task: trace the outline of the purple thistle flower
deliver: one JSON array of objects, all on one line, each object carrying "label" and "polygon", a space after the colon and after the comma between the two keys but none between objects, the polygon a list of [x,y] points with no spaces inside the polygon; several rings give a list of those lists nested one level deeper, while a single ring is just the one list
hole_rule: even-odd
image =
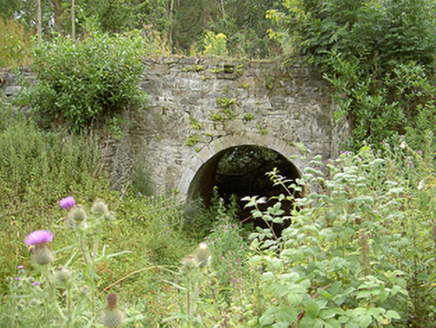
[{"label": "purple thistle flower", "polygon": [[70,196],[63,199],[59,202],[61,208],[68,211],[75,206],[75,202],[74,198]]},{"label": "purple thistle flower", "polygon": [[33,232],[26,236],[25,243],[29,246],[37,244],[41,244],[45,243],[52,242],[54,236],[52,232],[45,230],[39,230]]},{"label": "purple thistle flower", "polygon": [[19,267],[18,265],[18,270],[21,270],[25,268],[23,267],[25,266],[21,265]]},{"label": "purple thistle flower", "polygon": [[32,285],[37,286],[41,285],[40,284],[40,282],[33,282]]},{"label": "purple thistle flower", "polygon": [[15,277],[16,282],[17,281],[20,281],[22,279],[19,277]]}]

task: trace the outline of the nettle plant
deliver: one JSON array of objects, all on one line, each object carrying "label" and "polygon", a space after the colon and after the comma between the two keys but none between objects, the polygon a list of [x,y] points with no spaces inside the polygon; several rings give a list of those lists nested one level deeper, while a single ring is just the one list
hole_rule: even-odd
[{"label": "nettle plant", "polygon": [[[434,154],[431,150],[432,136],[432,132],[427,135],[426,149],[415,151],[409,147],[404,138],[395,147],[384,143],[384,150],[376,152],[365,144],[357,154],[344,152],[338,159],[319,169],[323,165],[317,158],[311,163],[319,168],[305,168],[302,175],[293,186],[276,174],[274,181],[291,189],[297,187],[305,188],[305,197],[294,199],[291,194],[279,196],[278,200],[288,199],[295,202],[291,226],[284,230],[281,237],[274,236],[269,229],[259,229],[251,235],[253,255],[248,261],[254,278],[256,273],[259,280],[253,280],[252,288],[262,292],[251,299],[253,310],[259,316],[250,319],[253,326],[268,327],[338,327],[402,326],[429,327],[435,322],[436,306],[435,274],[436,215]],[[283,214],[279,204],[262,212],[257,205],[264,200],[257,197],[247,198],[250,206],[254,206],[253,215],[261,217],[268,223],[279,222]],[[316,186],[320,192],[307,190],[309,185]],[[321,172],[327,169],[329,173],[328,178]]]},{"label": "nettle plant", "polygon": [[[121,327],[126,322],[126,316],[117,304],[117,296],[112,293],[107,295],[107,303],[105,308],[97,295],[98,266],[101,262],[122,254],[131,253],[126,251],[115,254],[106,254],[106,246],[100,247],[103,225],[116,223],[115,213],[109,210],[108,205],[99,199],[93,203],[89,212],[82,205],[76,205],[73,197],[67,197],[60,201],[61,208],[67,212],[64,222],[66,229],[73,229],[75,237],[70,245],[59,250],[53,251],[51,244],[55,242],[55,236],[51,231],[45,230],[34,231],[26,237],[25,242],[29,247],[33,268],[26,270],[24,266],[20,265],[15,279],[10,279],[10,295],[2,305],[2,317],[0,321],[1,326],[34,327],[93,327],[102,325],[108,327]],[[63,259],[68,259],[62,264],[58,263]],[[56,261],[56,268],[52,265]]]}]

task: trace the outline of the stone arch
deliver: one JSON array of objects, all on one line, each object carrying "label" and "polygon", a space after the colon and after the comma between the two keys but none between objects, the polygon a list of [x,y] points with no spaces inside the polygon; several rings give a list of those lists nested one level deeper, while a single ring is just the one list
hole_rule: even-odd
[{"label": "stone arch", "polygon": [[178,188],[182,200],[192,199],[198,196],[210,195],[215,182],[215,175],[218,163],[228,148],[244,145],[249,145],[265,147],[275,151],[289,161],[289,165],[293,166],[296,177],[300,177],[301,173],[300,169],[306,164],[299,159],[289,160],[291,155],[300,154],[300,150],[295,146],[291,146],[283,140],[274,137],[257,134],[247,134],[243,136],[232,135],[219,138],[213,141],[194,156],[187,161],[186,166],[182,174]]}]

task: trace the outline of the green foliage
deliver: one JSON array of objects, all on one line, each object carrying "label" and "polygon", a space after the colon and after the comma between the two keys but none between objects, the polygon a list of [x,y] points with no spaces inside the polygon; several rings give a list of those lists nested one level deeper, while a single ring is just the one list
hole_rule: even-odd
[{"label": "green foliage", "polygon": [[0,19],[0,67],[9,67],[24,66],[29,64],[31,60],[31,56],[30,55],[32,46],[31,33],[30,31],[26,31],[23,24],[11,19]]},{"label": "green foliage", "polygon": [[221,1],[220,14],[213,18],[209,25],[210,30],[216,33],[224,33],[228,38],[228,46],[229,54],[236,57],[264,58],[280,54],[280,48],[275,40],[267,37],[267,30],[271,27],[271,23],[265,17],[267,10],[283,8],[280,1],[267,1],[269,2],[255,0],[245,1],[227,0],[229,1]]},{"label": "green foliage", "polygon": [[34,50],[34,63],[33,70],[37,73],[38,83],[28,90],[28,100],[31,106],[39,115],[41,119],[53,123],[65,123],[70,131],[76,132],[89,129],[94,125],[105,122],[103,120],[119,114],[123,109],[139,105],[143,101],[144,96],[137,83],[143,70],[142,58],[147,50],[147,40],[137,31],[110,37],[98,32],[93,32],[84,40],[76,42],[67,37],[54,37],[52,41],[41,42]]},{"label": "green foliage", "polygon": [[[258,253],[248,260],[253,267],[261,267],[263,272],[258,283],[264,299],[259,321],[260,325],[276,324],[286,326],[297,323],[303,327],[318,326],[340,327],[342,323],[350,327],[368,327],[372,325],[431,327],[436,309],[434,299],[434,260],[436,256],[434,247],[435,205],[433,198],[435,190],[435,175],[433,153],[430,148],[432,135],[428,135],[423,151],[414,152],[403,139],[402,144],[390,146],[386,143],[382,152],[375,152],[368,146],[363,146],[358,154],[345,153],[337,160],[328,165],[330,179],[325,178],[320,170],[322,163],[317,159],[311,162],[314,167],[307,167],[296,183],[302,187],[317,184],[324,187],[323,194],[305,189],[305,198],[295,199],[295,209],[292,214],[292,225],[284,230],[281,238],[268,239],[269,229],[252,234],[252,249]],[[278,212],[270,207],[267,211],[258,213],[268,220],[274,220]],[[260,199],[253,198],[250,205],[256,205]],[[278,197],[294,199],[291,194]]]},{"label": "green foliage", "polygon": [[168,18],[165,11],[167,3],[163,0],[149,0],[145,1],[139,0],[115,0],[111,1],[101,0],[79,0],[78,4],[85,12],[78,17],[95,17],[98,25],[99,31],[113,33],[117,33],[129,31],[133,29],[140,29],[147,25],[151,26],[158,31],[164,31],[168,24]]},{"label": "green foliage", "polygon": [[244,120],[247,121],[251,121],[255,119],[256,119],[256,115],[254,115],[254,114],[250,112],[251,113],[245,113],[244,116]]},{"label": "green foliage", "polygon": [[216,102],[218,106],[223,107],[229,107],[234,104],[235,104],[236,99],[235,98],[231,98],[225,97],[223,98],[217,98]]},{"label": "green foliage", "polygon": [[203,41],[204,50],[203,53],[206,56],[226,56],[227,54],[227,48],[226,44],[227,36],[222,33],[215,34],[214,32],[210,31],[208,31],[205,35]]},{"label": "green foliage", "polygon": [[[308,1],[292,0],[283,2],[289,11],[285,14],[270,10],[269,17],[282,28],[275,34],[284,44],[288,44],[292,53],[300,55],[305,61],[320,68],[326,79],[332,83],[336,92],[335,99],[339,107],[336,117],[340,119],[348,115],[354,127],[350,144],[358,150],[363,140],[368,141],[378,147],[389,138],[409,132],[414,137],[423,127],[416,126],[423,122],[422,117],[434,117],[435,93],[431,81],[433,55],[436,48],[436,23],[434,1],[421,0],[411,1],[382,1],[376,0],[358,1],[354,0],[340,1],[333,0],[325,1],[314,0]],[[424,128],[435,123],[433,119]],[[412,142],[418,143],[422,137]]]},{"label": "green foliage", "polygon": [[195,119],[191,114],[189,118],[192,128],[195,130],[201,130],[202,128],[202,124],[196,119]]},{"label": "green foliage", "polygon": [[67,195],[74,195],[79,192],[83,200],[87,200],[95,198],[103,192],[109,193],[109,183],[99,161],[101,155],[97,144],[89,137],[65,135],[59,135],[52,132],[41,132],[31,120],[25,120],[16,110],[0,102],[0,206],[2,214],[1,228],[5,235],[3,239],[3,246],[0,251],[1,275],[5,277],[10,276],[17,266],[24,263],[23,253],[27,258],[27,250],[22,240],[30,231],[53,225],[57,218],[53,211],[59,200]]},{"label": "green foliage", "polygon": [[261,135],[267,135],[268,133],[268,131],[264,124],[260,123],[259,123],[255,125],[257,126],[256,127]]},{"label": "green foliage", "polygon": [[153,195],[153,189],[151,181],[151,175],[150,171],[149,166],[145,158],[143,158],[135,164],[133,168],[133,172],[131,180],[131,184],[129,186],[134,191],[132,192],[140,195],[149,196]]},{"label": "green foliage", "polygon": [[[52,132],[42,133],[32,121],[25,120],[17,113],[11,115],[12,109],[5,107],[1,107],[0,142],[0,171],[1,181],[0,185],[1,207],[12,209],[21,202],[27,202],[31,204],[35,201],[41,205],[45,203],[52,203],[78,188],[82,183],[86,186],[93,183],[103,175],[99,162],[99,151],[97,145],[88,138],[65,135],[58,135]],[[38,197],[32,199],[37,193]]]},{"label": "green foliage", "polygon": [[196,134],[194,135],[190,135],[185,143],[186,145],[190,146],[194,146],[200,141],[201,137],[201,135],[200,134]]}]

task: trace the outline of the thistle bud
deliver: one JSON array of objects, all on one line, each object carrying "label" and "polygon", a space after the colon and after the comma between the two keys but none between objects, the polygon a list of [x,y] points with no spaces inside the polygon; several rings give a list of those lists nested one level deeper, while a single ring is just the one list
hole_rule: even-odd
[{"label": "thistle bud", "polygon": [[91,207],[91,213],[96,214],[105,214],[107,211],[108,213],[108,208],[107,204],[105,204],[102,200],[98,199],[93,203],[93,204]]},{"label": "thistle bud", "polygon": [[42,244],[36,244],[32,247],[31,251],[32,255],[31,257],[32,261],[40,265],[44,265],[49,263],[53,261],[54,259],[54,254],[48,244],[44,243]]},{"label": "thistle bud", "polygon": [[113,211],[109,211],[104,214],[104,219],[107,221],[114,221],[116,217],[115,218],[115,213]]},{"label": "thistle bud", "polygon": [[185,275],[187,275],[191,273],[196,269],[197,269],[199,264],[197,259],[194,256],[190,255],[186,257],[185,257],[182,263],[182,273]]},{"label": "thistle bud", "polygon": [[101,318],[101,322],[104,326],[109,327],[122,327],[124,324],[125,320],[125,316],[123,312],[117,307],[117,295],[112,293],[107,296],[107,305],[105,309],[103,310]]},{"label": "thistle bud", "polygon": [[89,288],[85,285],[81,287],[80,290],[81,295],[85,296],[86,295],[88,294],[89,290]]},{"label": "thistle bud", "polygon": [[60,283],[63,284],[68,285],[70,284],[70,280],[72,273],[70,269],[60,266],[62,267],[58,267],[54,275],[56,280]]},{"label": "thistle bud", "polygon": [[210,265],[212,257],[208,248],[207,244],[204,242],[202,242],[193,254],[197,261],[200,268],[204,268]]},{"label": "thistle bud", "polygon": [[85,220],[87,216],[87,214],[85,208],[81,205],[77,205],[71,210],[68,216],[68,218],[70,218],[74,220],[74,221],[81,222]]}]

